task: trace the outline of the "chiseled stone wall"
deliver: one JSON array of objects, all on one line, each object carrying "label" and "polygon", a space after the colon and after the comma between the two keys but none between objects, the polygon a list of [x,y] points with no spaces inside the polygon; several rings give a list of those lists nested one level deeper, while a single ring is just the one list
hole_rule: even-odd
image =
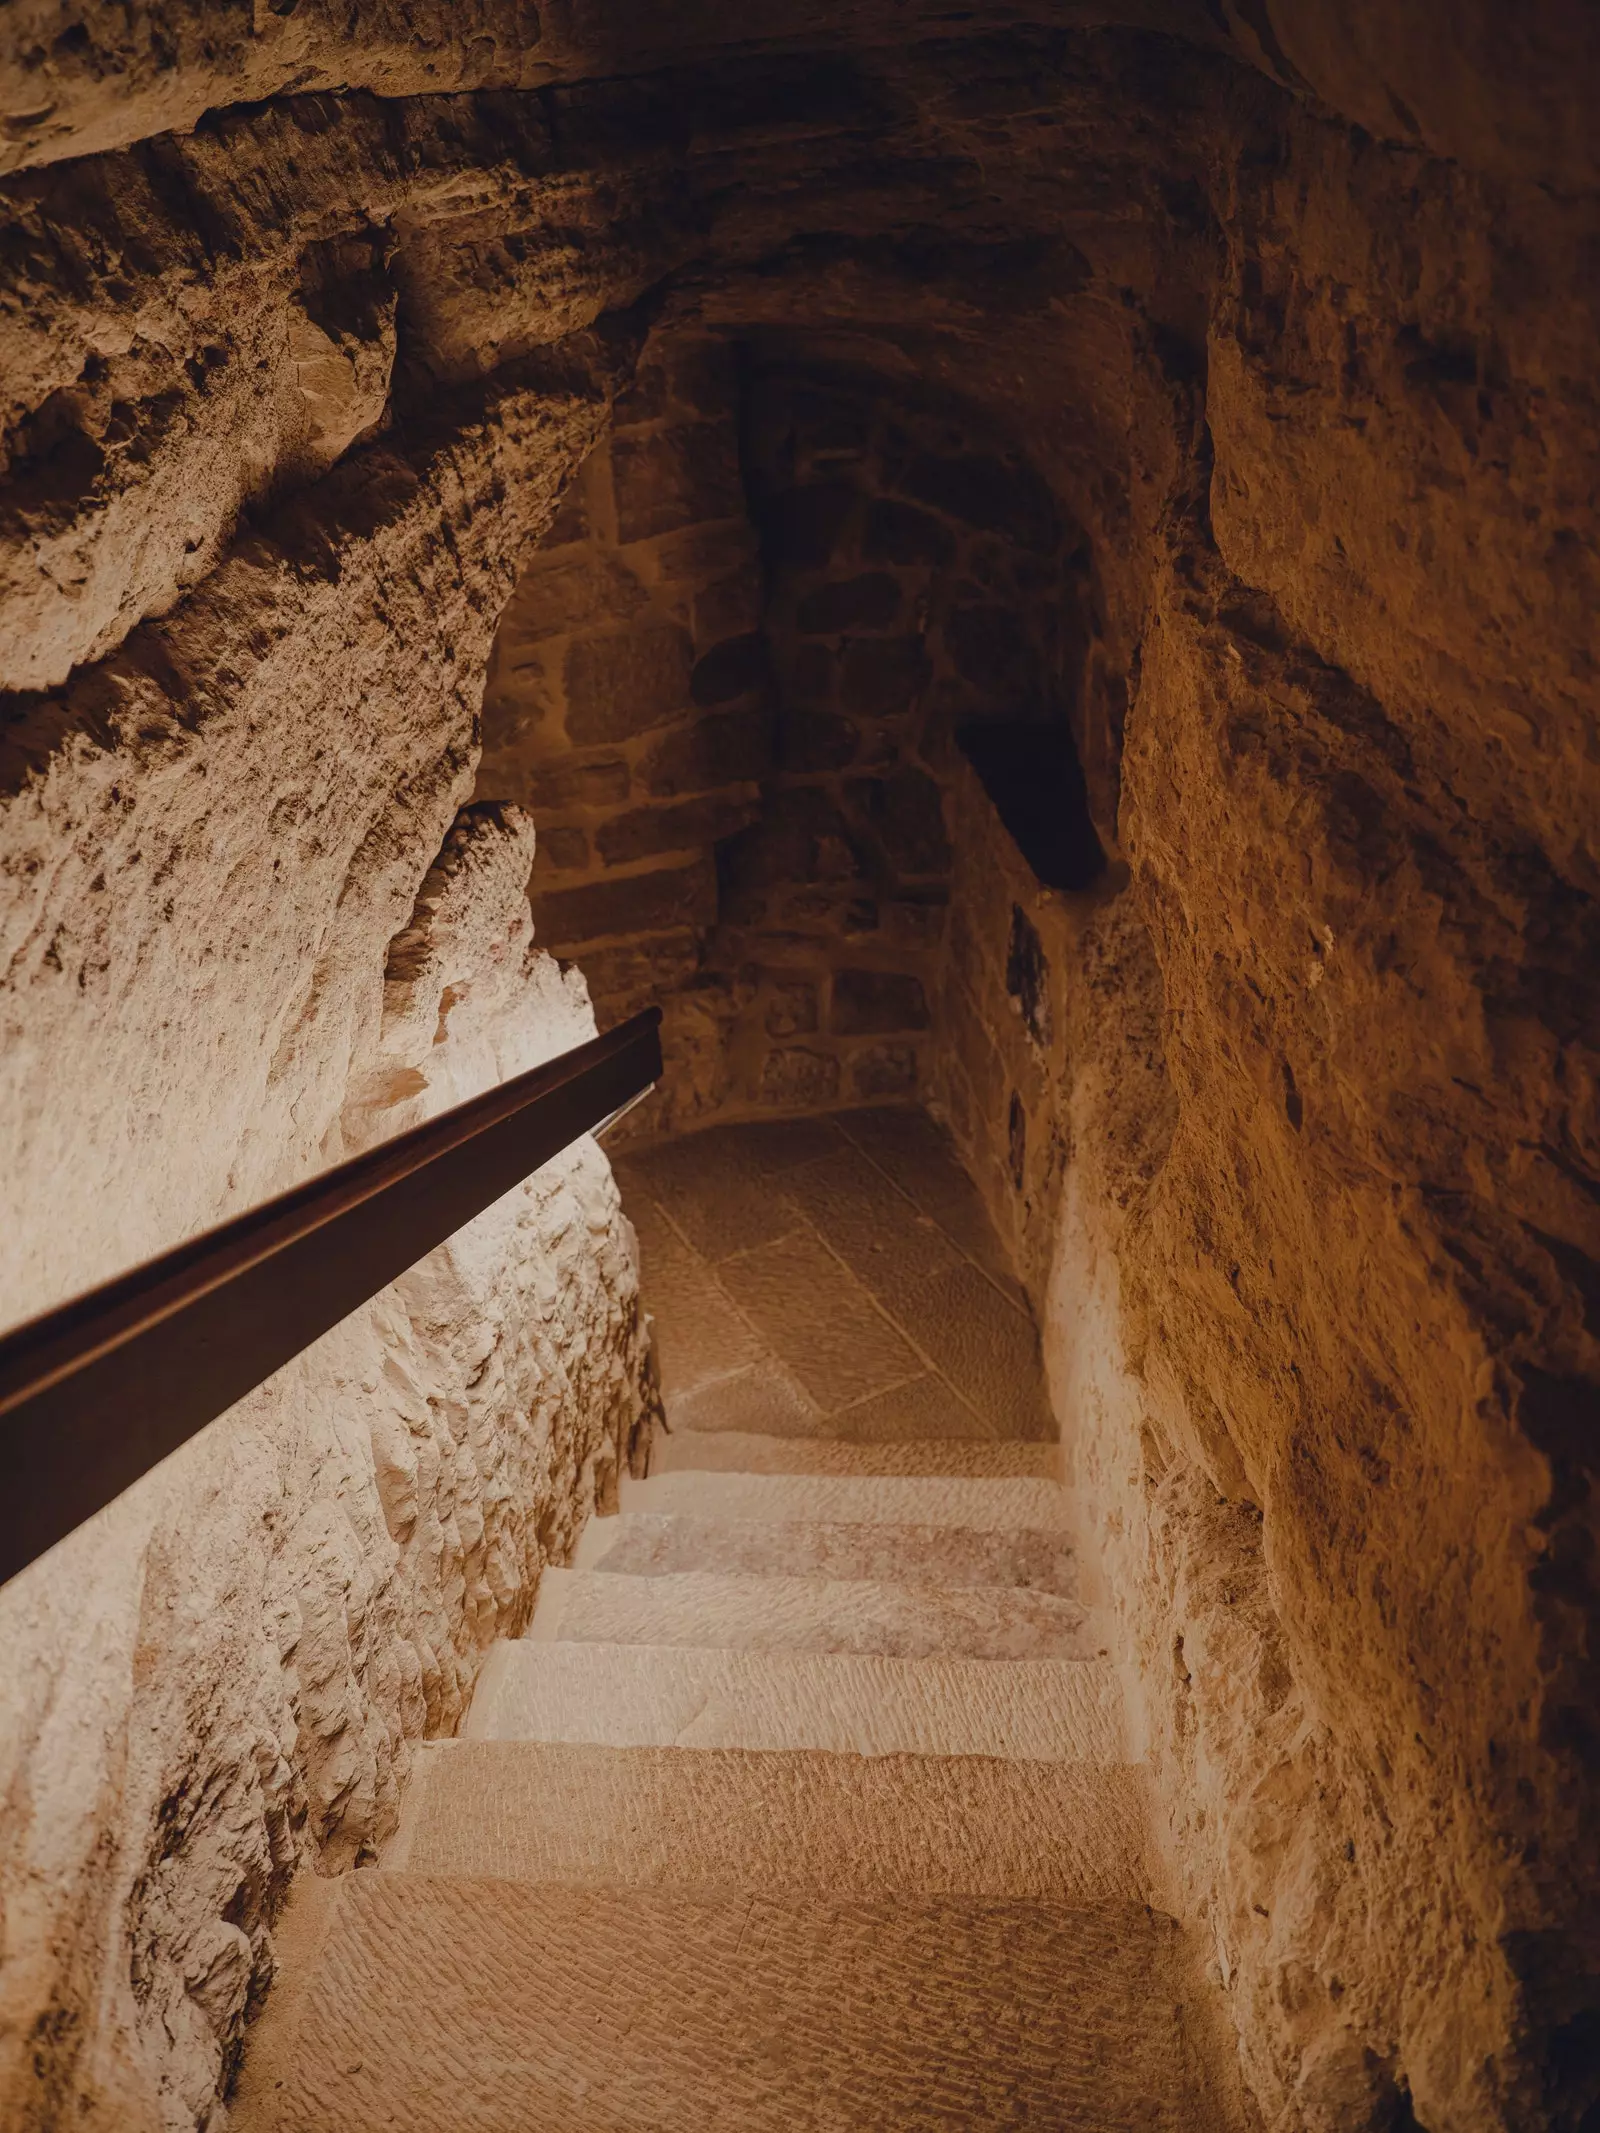
[{"label": "chiseled stone wall", "polygon": [[745,421],[748,473],[767,574],[763,623],[775,690],[776,758],[760,819],[725,848],[718,958],[747,974],[750,996],[730,1037],[746,1102],[816,1106],[925,1099],[933,1088],[933,982],[945,929],[953,859],[947,796],[962,765],[952,737],[958,723],[997,715],[1051,717],[1072,689],[1077,602],[1068,525],[1025,455],[993,434],[976,408],[847,368],[786,362],[769,354],[754,361]]},{"label": "chiseled stone wall", "polygon": [[1232,2004],[1248,2081],[1269,2123],[1313,2128],[1579,2126],[1600,2090],[1590,1855],[1579,1833],[1593,1798],[1594,1149],[1593,619],[1579,610],[1573,531],[1593,460],[1594,368],[1574,348],[1593,306],[1568,302],[1593,207],[1471,176],[1296,113],[1217,189],[1229,266],[1212,303],[1203,429],[1173,396],[1189,459],[1159,526],[1126,722],[1117,861],[1100,890],[1072,899],[1037,890],[974,789],[960,799],[944,1031],[984,1099],[975,1115],[948,1103],[1041,1302],[1054,1389],[1134,1658],[1178,1909],[1202,1922]]},{"label": "chiseled stone wall", "polygon": [[[330,237],[395,199],[405,174],[493,151],[458,111],[446,146],[418,108],[380,129],[370,108],[302,105],[16,186],[9,196],[11,292],[39,275],[39,296],[4,308],[10,386],[34,404],[11,424],[7,568],[26,582],[7,679],[51,685],[5,698],[0,736],[0,1077],[5,1207],[0,1263],[8,1319],[47,1307],[433,1110],[579,1041],[595,1027],[582,984],[533,948],[524,891],[534,840],[525,818],[470,809],[479,702],[494,629],[525,549],[604,422],[618,350],[578,332],[547,352],[522,342],[483,380],[377,299],[346,335],[333,309],[404,269],[387,241],[367,246],[338,291],[310,275]],[[525,1620],[542,1563],[562,1555],[650,1416],[633,1240],[599,1150],[581,1145],[430,1256],[0,1594],[0,2119],[9,2128],[179,2129],[216,2124],[244,2023],[271,1981],[271,1923],[292,1872],[350,1866],[392,1828],[412,1741],[456,1724],[487,1642]],[[311,343],[305,303],[340,330]]]},{"label": "chiseled stone wall", "polygon": [[[0,1704],[4,1961],[0,1968],[0,2115],[8,2127],[178,2128],[209,2123],[272,1971],[271,1923],[293,1872],[359,1865],[394,1828],[413,1741],[455,1729],[488,1644],[525,1626],[543,1563],[561,1559],[651,1422],[634,1243],[603,1153],[582,1141],[438,1248],[0,1594],[0,1632],[7,1654]],[[583,983],[532,946],[524,888],[534,838],[526,820],[478,809],[460,817],[390,953],[380,1020],[344,1110],[346,1147],[381,1138],[593,1034]]]}]

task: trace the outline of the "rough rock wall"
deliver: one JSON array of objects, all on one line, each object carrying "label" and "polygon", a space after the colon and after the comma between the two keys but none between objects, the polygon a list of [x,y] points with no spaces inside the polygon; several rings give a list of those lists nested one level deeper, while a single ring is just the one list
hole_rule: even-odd
[{"label": "rough rock wall", "polygon": [[[1156,544],[1127,720],[1119,828],[1132,885],[1080,903],[1018,893],[1017,854],[983,881],[984,835],[962,826],[947,996],[981,1004],[950,1042],[989,1084],[968,1136],[993,1201],[1037,1247],[1036,1195],[1060,1194],[1046,1333],[1054,1379],[1133,1643],[1180,1907],[1207,1922],[1255,2094],[1272,2124],[1578,2127],[1600,2093],[1591,1859],[1578,1833],[1594,1810],[1593,1307],[1596,1227],[1593,547],[1577,531],[1593,488],[1592,280],[1570,301],[1594,235],[1592,202],[1562,202],[1378,146],[1324,120],[1287,114],[1220,155],[1210,183],[1228,268],[1214,294],[1204,379],[1174,380],[1173,424],[1190,455]],[[1000,1116],[1017,1090],[1026,1128],[1015,1171]],[[1040,1116],[1053,1152],[1036,1174]]]},{"label": "rough rock wall", "polygon": [[[582,983],[530,949],[528,823],[459,809],[471,790],[484,667],[521,555],[602,424],[625,337],[573,333],[630,286],[603,244],[538,302],[502,278],[489,376],[466,298],[422,304],[430,232],[489,197],[527,234],[553,196],[573,211],[542,114],[299,102],[17,184],[7,197],[7,681],[50,685],[5,697],[0,763],[6,1311],[22,1317],[593,1031]],[[8,2126],[194,2127],[216,2122],[245,2019],[271,1980],[271,1919],[297,1863],[333,1870],[366,1856],[392,1825],[411,1740],[456,1724],[485,1644],[526,1617],[542,1562],[562,1555],[647,1413],[633,1242],[599,1151],[580,1148],[467,1228],[0,1595],[7,1659],[0,1741],[0,2118]],[[464,315],[478,360],[462,361],[441,328]]]},{"label": "rough rock wall", "polygon": [[[210,2123],[272,1971],[271,1921],[297,1866],[331,1872],[362,1861],[394,1827],[412,1740],[454,1730],[487,1645],[525,1625],[544,1562],[564,1559],[590,1506],[607,1498],[647,1412],[634,1244],[603,1154],[585,1141],[502,1199],[0,1594],[5,1649],[0,1998],[0,2116],[8,2127],[184,2128]],[[532,826],[478,809],[460,817],[389,955],[381,1018],[346,1105],[347,1144],[381,1138],[593,1034],[583,984],[533,948],[524,892]]]},{"label": "rough rock wall", "polygon": [[[1225,1943],[1260,2038],[1269,2002],[1288,2009],[1278,2060],[1326,2115],[1364,2062],[1375,2091],[1398,2077],[1423,2124],[1578,2123],[1600,2089],[1592,2038],[1600,1968],[1576,1832],[1593,1807],[1594,1721],[1591,1446],[1596,1219],[1593,617],[1573,530],[1594,479],[1595,379],[1572,335],[1592,333],[1592,281],[1574,304],[1566,274],[1592,243],[1593,214],[1294,121],[1273,161],[1238,170],[1226,205],[1232,272],[1217,301],[1207,411],[1215,455],[1203,506],[1176,505],[1128,738],[1126,836],[1164,979],[1179,1127],[1147,1216],[1123,1247],[1129,1334],[1182,1391],[1186,1421],[1173,1438],[1235,1509],[1240,1566],[1261,1562],[1260,1704],[1224,1686],[1240,1655],[1185,1684],[1168,1720],[1230,1792],[1250,1755],[1259,1774],[1220,1828],[1182,1833],[1190,1858],[1212,1857],[1234,1921]],[[1215,1543],[1198,1533],[1168,1554],[1216,1653]],[[1251,1891],[1268,1866],[1298,1904]],[[1228,866],[1226,905],[1196,853]],[[1262,1518],[1259,1558],[1237,1512]]]}]

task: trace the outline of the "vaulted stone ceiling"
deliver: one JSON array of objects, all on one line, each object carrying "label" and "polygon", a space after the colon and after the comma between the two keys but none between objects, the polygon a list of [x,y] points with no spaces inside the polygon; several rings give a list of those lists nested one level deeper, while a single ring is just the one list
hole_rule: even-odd
[{"label": "vaulted stone ceiling", "polygon": [[[1600,2092],[1593,1870],[1597,1691],[1593,1484],[1600,1147],[1596,1094],[1597,156],[1600,49],[1591,9],[1231,0],[1097,7],[439,5],[13,3],[0,24],[3,688],[6,1266],[13,1317],[50,1302],[358,1143],[385,1066],[384,961],[474,784],[485,676],[502,611],[618,403],[687,346],[730,345],[759,374],[845,378],[874,406],[947,406],[1046,484],[1080,551],[1088,639],[1071,721],[1109,871],[1093,902],[1039,907],[1055,1017],[1001,1007],[1015,857],[951,770],[952,896],[976,943],[933,1025],[931,1083],[997,1177],[1069,1400],[1087,1416],[1089,1476],[1121,1522],[1155,1767],[1189,1908],[1213,1936],[1253,2087],[1272,2125],[1579,2128]],[[100,1952],[50,1971],[85,2022]],[[974,1083],[961,1015],[993,1037],[995,1099]],[[58,1986],[15,1986],[19,2037]],[[1010,1095],[1025,1117],[1021,1158],[996,1114]]]}]

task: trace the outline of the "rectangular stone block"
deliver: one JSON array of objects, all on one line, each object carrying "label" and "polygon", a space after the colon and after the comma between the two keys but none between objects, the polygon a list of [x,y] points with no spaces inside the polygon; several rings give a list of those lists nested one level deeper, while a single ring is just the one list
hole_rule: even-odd
[{"label": "rectangular stone block", "polygon": [[692,646],[688,632],[675,623],[651,621],[629,628],[572,640],[567,649],[564,671],[567,736],[579,747],[625,738],[666,724],[689,707]]},{"label": "rectangular stone block", "polygon": [[835,972],[832,988],[832,1025],[841,1034],[885,1034],[928,1029],[931,1019],[923,984],[918,977],[906,973],[860,968],[846,968]]},{"label": "rectangular stone block", "polygon": [[837,1099],[841,1078],[840,1062],[834,1055],[799,1046],[774,1048],[763,1061],[758,1092],[762,1102],[778,1105],[813,1106],[830,1104]]},{"label": "rectangular stone block", "polygon": [[879,1045],[869,1047],[852,1055],[849,1062],[850,1090],[857,1100],[867,1102],[908,1097],[915,1093],[923,1078],[922,1059],[916,1047],[909,1044]]},{"label": "rectangular stone block", "polygon": [[500,642],[513,648],[602,623],[613,623],[635,614],[649,597],[636,578],[613,557],[586,548],[574,547],[537,555],[522,576],[502,619]]},{"label": "rectangular stone block", "polygon": [[715,796],[666,807],[635,809],[604,824],[596,834],[596,848],[606,865],[619,865],[667,852],[680,852],[705,848],[747,826],[759,813],[759,802],[753,798]]},{"label": "rectangular stone block", "polygon": [[630,778],[627,764],[618,757],[580,763],[563,758],[529,767],[526,774],[527,804],[539,811],[612,806],[628,798]]},{"label": "rectangular stone block", "polygon": [[565,890],[541,892],[534,900],[535,929],[540,944],[551,949],[574,948],[590,940],[708,925],[716,921],[717,889],[714,865],[708,858],[693,865],[610,879]]},{"label": "rectangular stone block", "polygon": [[639,775],[647,792],[662,797],[705,791],[760,779],[771,770],[773,725],[769,711],[753,708],[701,718],[660,739],[648,752]]},{"label": "rectangular stone block", "polygon": [[648,539],[705,521],[742,518],[745,508],[735,431],[731,422],[711,421],[660,433],[626,434],[615,439],[612,446],[612,480],[619,539],[625,543]]}]

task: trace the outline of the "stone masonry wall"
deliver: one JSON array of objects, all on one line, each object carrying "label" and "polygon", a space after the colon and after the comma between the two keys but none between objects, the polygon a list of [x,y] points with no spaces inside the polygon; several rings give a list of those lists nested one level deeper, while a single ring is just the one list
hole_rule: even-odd
[{"label": "stone masonry wall", "polygon": [[520,582],[500,629],[485,707],[485,751],[477,791],[529,803],[542,830],[531,895],[542,939],[581,967],[606,1019],[658,1001],[665,1010],[666,1083],[634,1130],[666,1132],[712,1115],[910,1099],[931,1091],[934,986],[952,861],[944,798],[960,767],[954,728],[987,716],[1069,721],[1084,657],[1085,556],[1023,456],[996,446],[972,411],[917,402],[871,378],[789,366],[693,335],[661,340]]},{"label": "stone masonry wall", "polygon": [[690,338],[655,352],[617,407],[614,431],[589,458],[515,590],[499,631],[484,706],[485,747],[477,792],[529,805],[541,834],[530,894],[542,942],[580,965],[605,1024],[653,1003],[664,1006],[667,1074],[646,1115],[651,1131],[681,1126],[717,1108],[730,1094],[725,1038],[731,988],[705,951],[719,914],[716,844],[754,820],[770,758],[769,692],[761,622],[761,571],[740,470],[736,362],[727,344]]},{"label": "stone masonry wall", "polygon": [[751,974],[757,990],[731,1041],[744,1058],[746,1100],[818,1106],[926,1097],[932,1086],[933,991],[953,865],[946,797],[960,761],[951,738],[959,722],[998,716],[1061,716],[1074,685],[1076,606],[1061,515],[1023,456],[993,439],[976,413],[849,373],[756,357],[746,417],[750,486],[766,564],[765,628],[777,705],[776,762],[759,821],[725,848],[719,960]]}]

